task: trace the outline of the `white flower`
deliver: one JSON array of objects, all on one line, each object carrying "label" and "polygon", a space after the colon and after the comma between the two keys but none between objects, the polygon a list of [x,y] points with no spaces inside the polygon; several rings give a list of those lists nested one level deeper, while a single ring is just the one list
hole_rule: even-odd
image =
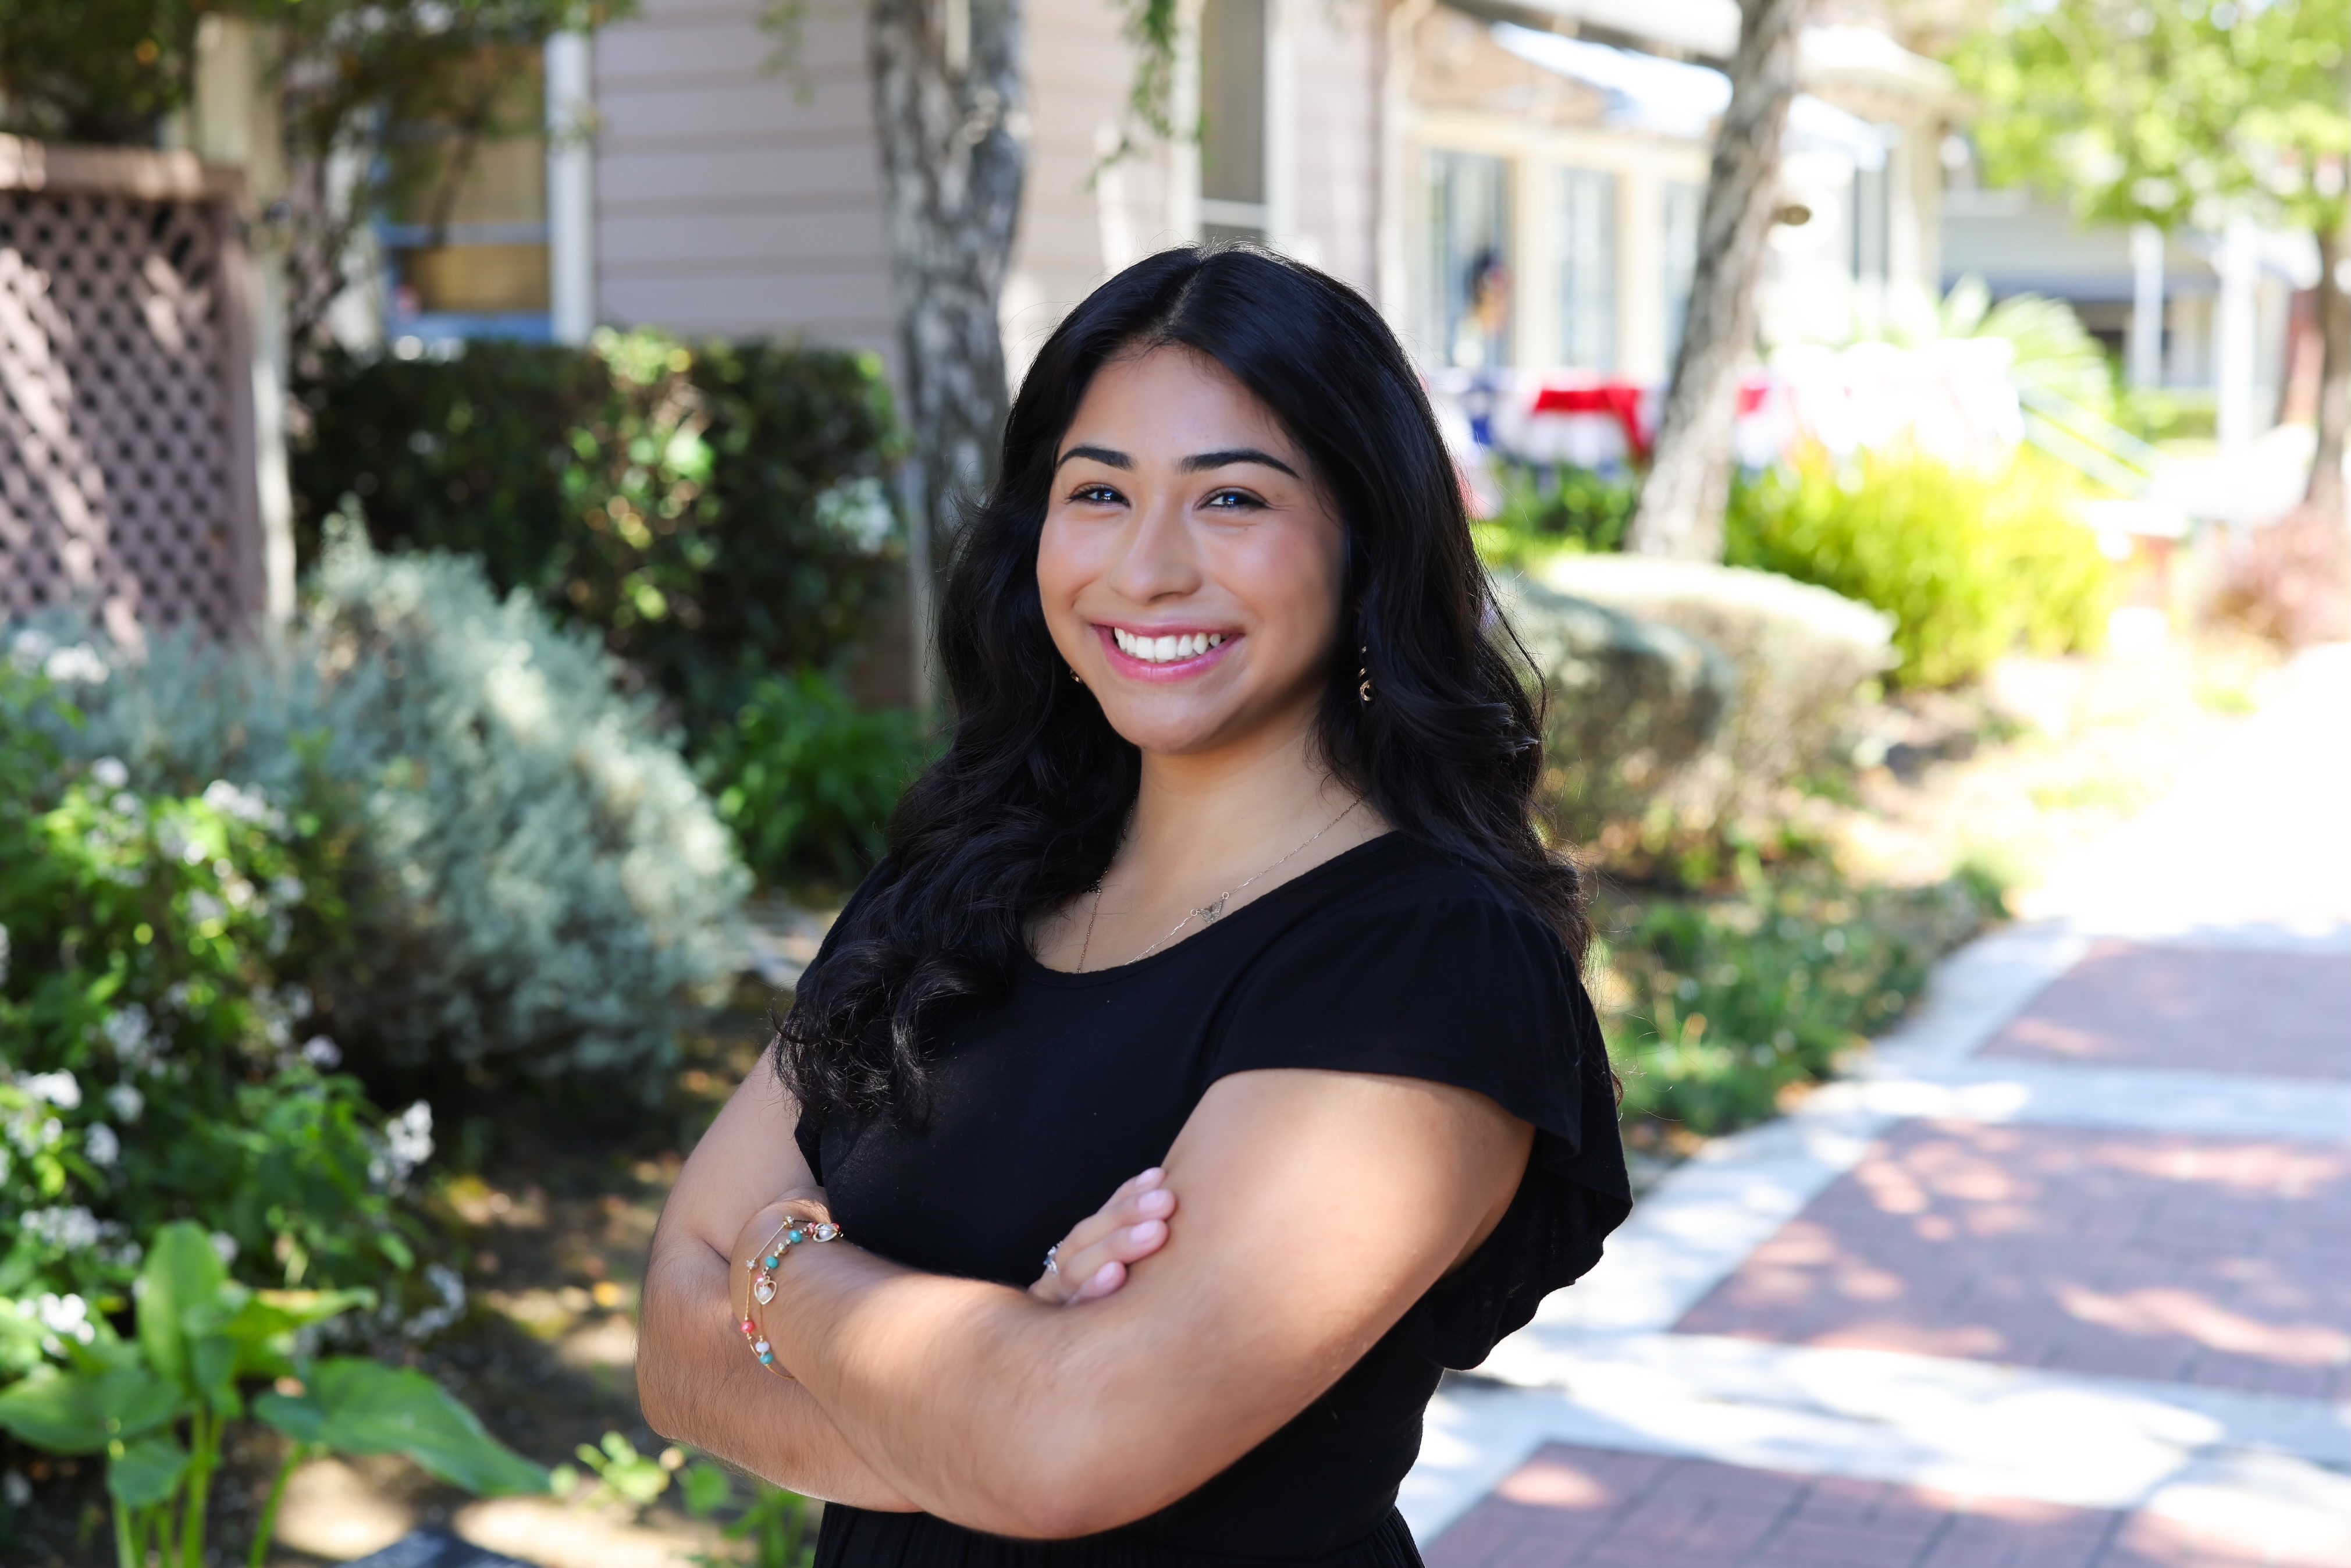
[{"label": "white flower", "polygon": [[338,1045],[329,1037],[315,1036],[304,1042],[300,1049],[300,1053],[304,1060],[321,1071],[330,1071],[339,1067],[342,1060],[342,1054]]},{"label": "white flower", "polygon": [[114,1085],[107,1091],[104,1096],[109,1106],[119,1120],[125,1124],[135,1124],[142,1113],[144,1100],[142,1092],[131,1083],[124,1082]]},{"label": "white flower", "polygon": [[400,1181],[432,1156],[434,1148],[432,1109],[427,1102],[419,1101],[388,1123],[385,1129],[386,1153],[392,1166],[392,1180]]},{"label": "white flower", "polygon": [[91,1343],[95,1336],[95,1327],[89,1320],[87,1304],[78,1294],[70,1294],[61,1297],[53,1293],[43,1293],[35,1303],[37,1314],[45,1328],[52,1334],[71,1338],[84,1344]]},{"label": "white flower", "polygon": [[441,1304],[419,1312],[402,1324],[402,1332],[410,1338],[420,1340],[431,1337],[455,1322],[463,1313],[466,1298],[462,1276],[443,1263],[428,1264],[423,1271],[426,1281],[441,1298]]},{"label": "white flower", "polygon": [[49,679],[63,684],[96,685],[106,681],[110,672],[105,662],[90,645],[83,643],[57,649],[49,653],[43,665],[43,672]]},{"label": "white flower", "polygon": [[111,790],[120,790],[128,785],[129,772],[126,765],[118,758],[109,756],[98,758],[90,767],[90,777],[102,788]]},{"label": "white flower", "polygon": [[161,1053],[155,1047],[152,1018],[142,1005],[132,1003],[108,1016],[100,1030],[113,1049],[119,1061],[127,1067],[141,1067],[152,1061]]},{"label": "white flower", "polygon": [[209,1238],[213,1249],[224,1265],[234,1263],[240,1250],[239,1243],[232,1237],[224,1232],[214,1231]]},{"label": "white flower", "polygon": [[89,1126],[84,1133],[84,1155],[91,1163],[102,1168],[111,1168],[120,1156],[120,1140],[113,1128],[102,1122]]},{"label": "white flower", "polygon": [[240,787],[224,779],[215,779],[206,787],[202,797],[204,803],[224,813],[243,821],[266,826],[274,831],[284,827],[284,816],[270,801],[266,792],[257,786]]},{"label": "white flower", "polygon": [[81,1090],[76,1076],[68,1071],[60,1070],[51,1072],[28,1075],[18,1080],[18,1086],[33,1097],[68,1111],[79,1108],[82,1099]]},{"label": "white flower", "polygon": [[817,497],[813,509],[820,525],[845,538],[854,549],[869,554],[882,548],[894,526],[894,517],[881,482],[873,477],[861,477],[830,487]]},{"label": "white flower", "polygon": [[21,1234],[35,1242],[68,1252],[85,1250],[96,1245],[102,1236],[99,1225],[92,1212],[83,1206],[61,1207],[27,1211],[20,1218]]},{"label": "white flower", "polygon": [[57,645],[54,639],[37,630],[26,629],[17,632],[12,640],[10,651],[12,662],[20,672],[29,674],[42,667]]}]

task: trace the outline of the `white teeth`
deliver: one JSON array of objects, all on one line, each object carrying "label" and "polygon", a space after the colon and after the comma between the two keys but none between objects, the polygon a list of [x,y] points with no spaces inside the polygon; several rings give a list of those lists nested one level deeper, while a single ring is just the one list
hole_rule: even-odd
[{"label": "white teeth", "polygon": [[1117,647],[1131,657],[1145,662],[1165,663],[1197,657],[1220,645],[1225,639],[1223,633],[1192,633],[1150,637],[1141,636],[1120,628],[1113,628],[1113,639]]}]

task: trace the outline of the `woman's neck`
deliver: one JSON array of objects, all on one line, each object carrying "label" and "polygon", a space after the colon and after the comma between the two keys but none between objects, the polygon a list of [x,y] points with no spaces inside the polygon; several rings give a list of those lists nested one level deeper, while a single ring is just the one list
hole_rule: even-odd
[{"label": "woman's neck", "polygon": [[1251,874],[1330,825],[1356,802],[1356,796],[1331,776],[1315,753],[1309,715],[1294,725],[1203,754],[1144,754],[1134,817],[1119,859],[1121,872],[1150,884],[1225,883]]}]

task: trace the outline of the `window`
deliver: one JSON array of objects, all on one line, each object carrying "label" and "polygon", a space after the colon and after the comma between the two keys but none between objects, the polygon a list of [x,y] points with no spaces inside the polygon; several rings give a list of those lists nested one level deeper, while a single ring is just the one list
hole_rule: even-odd
[{"label": "window", "polygon": [[1453,152],[1433,152],[1427,164],[1430,236],[1429,305],[1430,345],[1440,362],[1472,371],[1508,364],[1511,277],[1508,227],[1508,165],[1499,158]]},{"label": "window", "polygon": [[1200,46],[1201,128],[1201,214],[1204,239],[1264,240],[1268,231],[1266,151],[1268,0],[1204,0]]},{"label": "window", "polygon": [[1698,233],[1704,193],[1701,185],[1686,182],[1668,182],[1663,187],[1662,246],[1665,265],[1666,360],[1669,375],[1677,359],[1683,335],[1698,250]]},{"label": "window", "polygon": [[1616,198],[1618,182],[1611,172],[1565,168],[1557,172],[1552,245],[1558,281],[1559,358],[1562,365],[1604,372],[1614,370]]},{"label": "window", "polygon": [[389,153],[390,197],[379,232],[391,277],[390,335],[545,337],[550,294],[542,57],[536,49],[501,49],[454,65],[441,118],[402,125]]}]

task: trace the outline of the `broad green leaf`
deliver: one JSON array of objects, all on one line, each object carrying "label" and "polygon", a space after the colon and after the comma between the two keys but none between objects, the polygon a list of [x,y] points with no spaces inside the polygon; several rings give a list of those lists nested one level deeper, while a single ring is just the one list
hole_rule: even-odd
[{"label": "broad green leaf", "polygon": [[170,1434],[156,1434],[123,1445],[120,1453],[112,1455],[106,1476],[109,1493],[131,1509],[148,1508],[166,1500],[176,1491],[191,1460],[188,1451]]},{"label": "broad green leaf", "polygon": [[254,1415],[302,1444],[320,1444],[337,1452],[356,1455],[391,1453],[406,1457],[437,1478],[479,1495],[546,1493],[550,1488],[549,1473],[490,1437],[474,1414],[422,1373],[357,1358],[332,1358],[311,1364],[302,1395],[264,1394],[254,1402]]},{"label": "broad green leaf", "polygon": [[189,1403],[176,1387],[160,1380],[143,1366],[124,1366],[99,1374],[57,1374],[28,1377],[0,1393],[0,1426],[31,1446],[55,1453],[81,1454],[103,1451],[110,1441],[133,1437],[180,1416]]},{"label": "broad green leaf", "polygon": [[187,1322],[191,1313],[217,1308],[227,1271],[204,1231],[192,1223],[175,1222],[161,1228],[148,1251],[137,1291],[137,1322],[139,1338],[155,1372],[193,1394],[201,1388],[191,1363]]}]

